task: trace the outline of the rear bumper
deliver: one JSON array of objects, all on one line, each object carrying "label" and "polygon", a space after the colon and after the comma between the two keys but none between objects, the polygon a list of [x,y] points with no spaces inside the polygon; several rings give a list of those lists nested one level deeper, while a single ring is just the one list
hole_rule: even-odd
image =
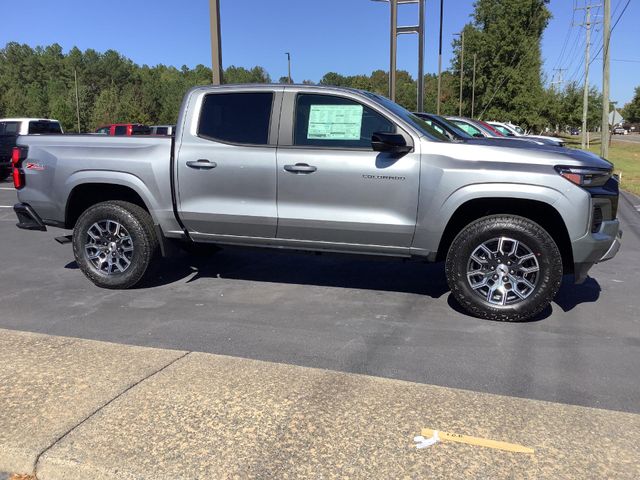
[{"label": "rear bumper", "polygon": [[43,221],[30,205],[25,203],[19,203],[14,205],[14,211],[18,219],[17,227],[22,229],[33,230],[46,231],[47,229]]},{"label": "rear bumper", "polygon": [[595,233],[591,233],[573,243],[573,245],[575,283],[582,283],[586,278],[591,267],[597,263],[609,260],[615,256],[621,247],[621,242],[622,232],[620,229],[619,222],[617,219],[602,222],[600,229]]}]

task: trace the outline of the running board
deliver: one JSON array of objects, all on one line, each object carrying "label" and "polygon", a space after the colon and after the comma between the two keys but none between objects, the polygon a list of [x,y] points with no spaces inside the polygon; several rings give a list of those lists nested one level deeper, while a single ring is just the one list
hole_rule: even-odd
[{"label": "running board", "polygon": [[67,236],[63,236],[55,237],[55,241],[56,241],[60,244],[64,244],[71,243],[72,241],[72,235],[65,235]]}]

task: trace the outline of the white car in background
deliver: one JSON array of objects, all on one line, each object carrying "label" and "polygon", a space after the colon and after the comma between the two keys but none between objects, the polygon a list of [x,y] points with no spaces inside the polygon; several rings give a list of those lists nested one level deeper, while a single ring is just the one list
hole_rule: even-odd
[{"label": "white car in background", "polygon": [[526,135],[522,128],[516,125],[510,123],[506,123],[498,122],[493,121],[488,123],[505,135],[509,137],[522,137],[537,138],[543,140],[548,143],[558,146],[565,146],[565,142],[563,139],[554,137],[537,135]]}]

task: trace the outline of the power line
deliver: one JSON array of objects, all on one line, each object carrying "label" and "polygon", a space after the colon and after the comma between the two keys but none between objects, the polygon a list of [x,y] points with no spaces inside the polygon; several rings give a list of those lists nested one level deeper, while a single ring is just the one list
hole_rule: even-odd
[{"label": "power line", "polygon": [[[614,30],[629,5],[631,0],[627,0],[626,4],[625,5],[613,25],[611,29],[611,34]],[[596,53],[593,58],[590,62],[590,66],[597,57],[602,51],[604,45],[602,45],[598,51]],[[578,82],[579,83],[584,78],[584,74],[583,74]],[[621,3],[620,1],[619,4]]]}]

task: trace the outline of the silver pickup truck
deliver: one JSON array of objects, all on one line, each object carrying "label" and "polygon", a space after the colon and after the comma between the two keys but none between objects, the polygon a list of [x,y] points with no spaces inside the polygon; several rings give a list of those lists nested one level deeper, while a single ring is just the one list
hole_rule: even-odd
[{"label": "silver pickup truck", "polygon": [[20,137],[12,159],[19,202],[15,207],[20,229],[45,230],[48,225],[72,230],[73,253],[82,272],[96,285],[107,288],[128,288],[140,282],[157,254],[168,255],[176,244],[193,247],[231,245],[381,255],[444,262],[449,288],[462,307],[475,316],[512,322],[533,317],[546,307],[558,291],[563,274],[573,274],[579,284],[594,264],[612,257],[619,251],[618,188],[610,163],[588,152],[516,142],[504,146],[448,141],[419,118],[383,97],[367,92],[332,87],[284,85],[237,85],[195,87],[184,97],[174,137],[107,137],[68,135],[53,137]]}]

